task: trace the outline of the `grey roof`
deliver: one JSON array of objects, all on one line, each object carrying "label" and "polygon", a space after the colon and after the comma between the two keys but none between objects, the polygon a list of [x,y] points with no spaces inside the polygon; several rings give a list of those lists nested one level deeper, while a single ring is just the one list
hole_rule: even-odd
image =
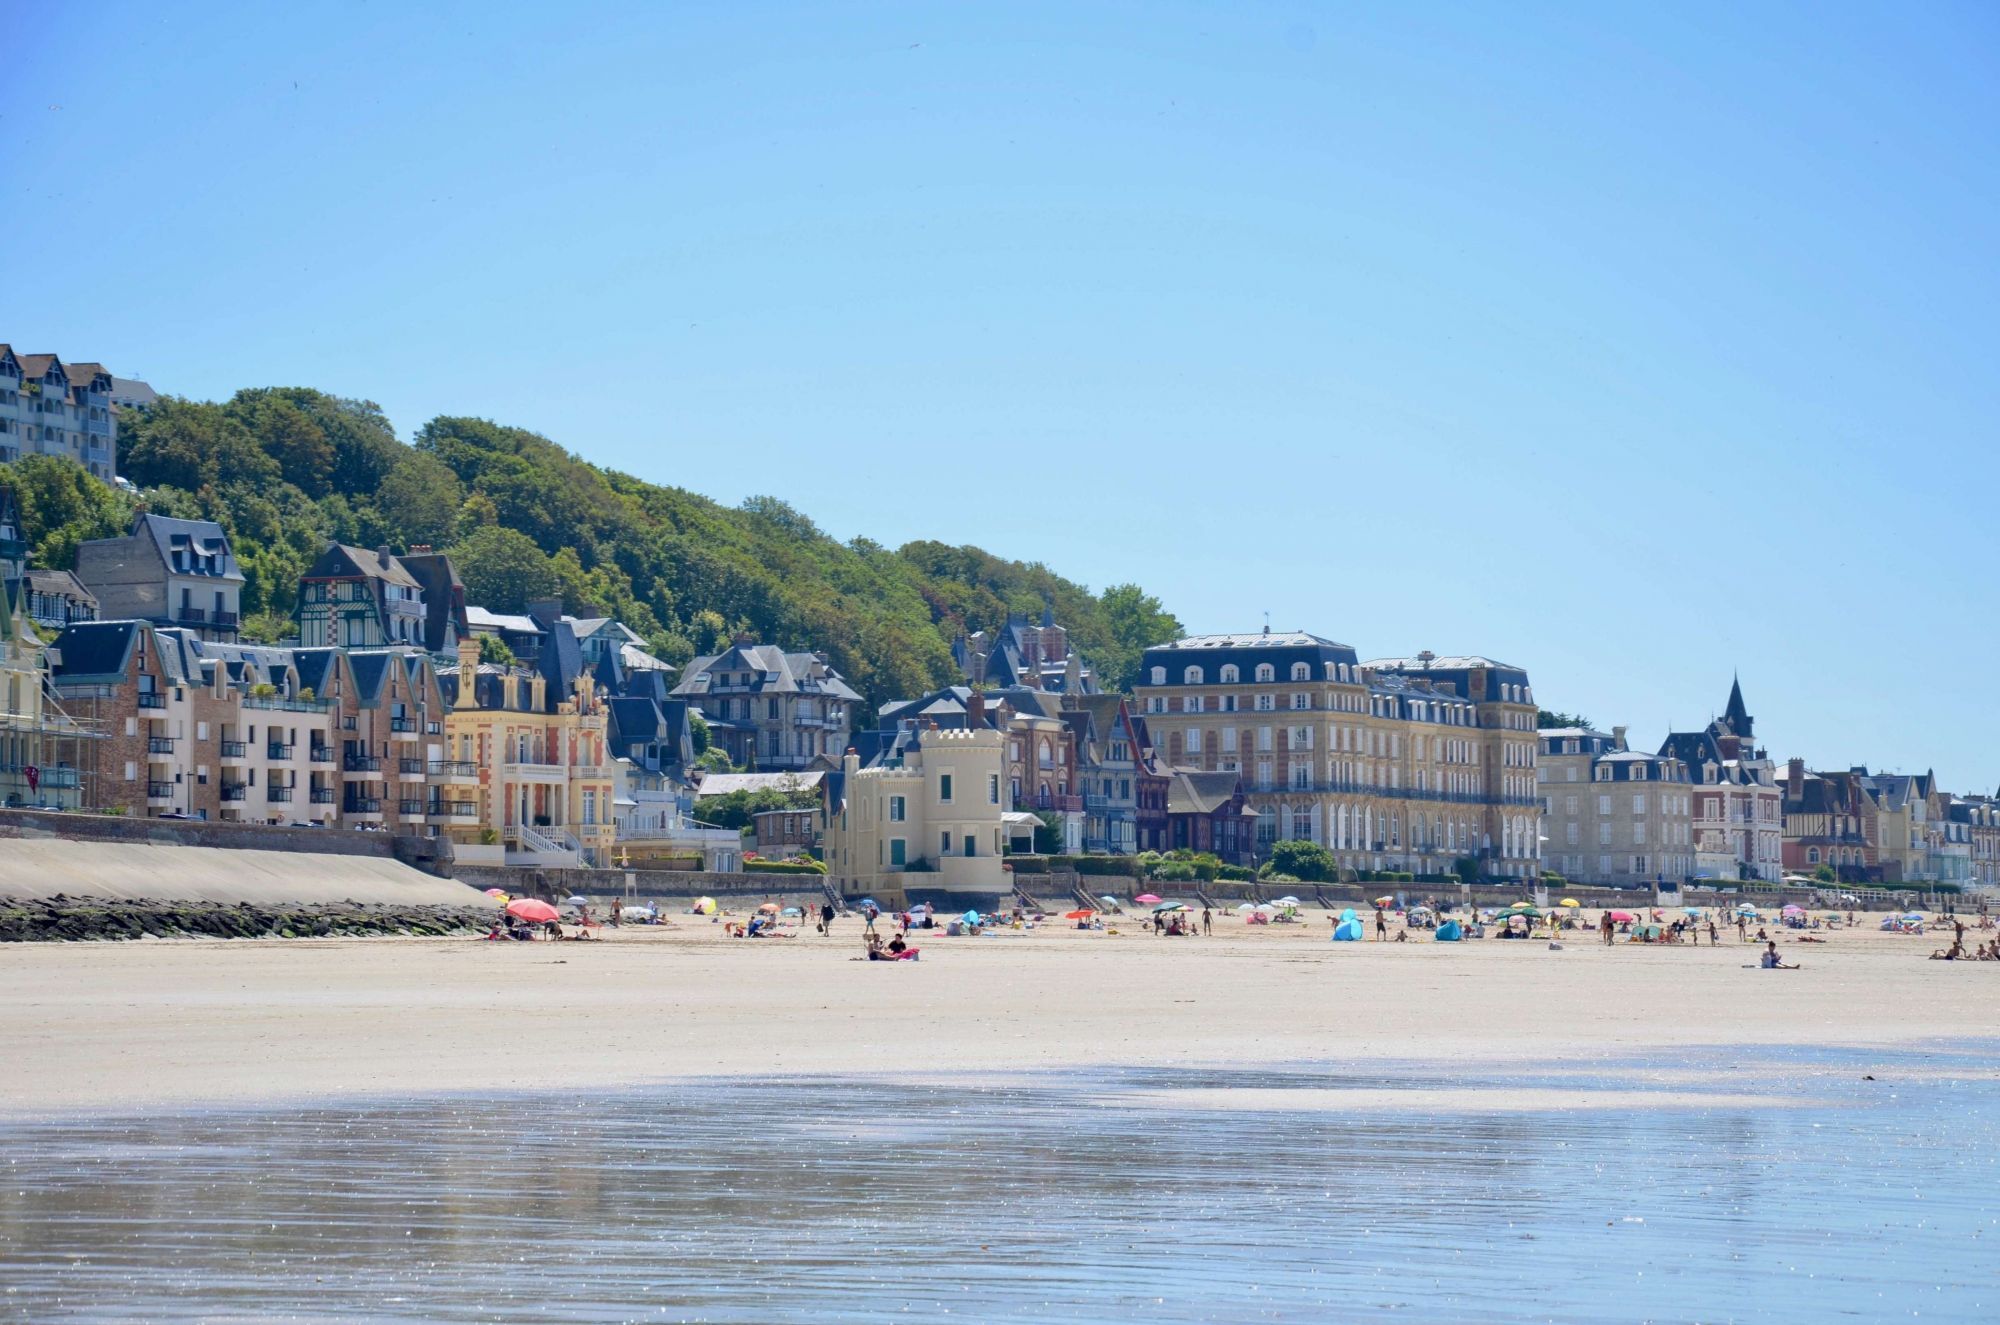
[{"label": "grey roof", "polygon": [[1167,807],[1169,814],[1211,814],[1227,806],[1237,793],[1240,786],[1240,775],[1234,772],[1193,770],[1176,768],[1171,771],[1168,789]]},{"label": "grey roof", "polygon": [[155,545],[163,565],[173,567],[173,550],[183,547],[203,555],[219,555],[218,568],[214,573],[199,569],[191,562],[189,568],[174,573],[204,575],[211,574],[218,580],[243,580],[242,572],[221,526],[214,521],[181,519],[142,512],[134,521],[131,536],[149,538]]},{"label": "grey roof", "polygon": [[468,605],[466,612],[470,629],[539,636],[544,633],[541,625],[531,617],[518,614],[498,614],[476,605]]},{"label": "grey roof", "polygon": [[740,791],[781,790],[809,790],[817,788],[826,777],[825,770],[761,773],[710,773],[703,777],[697,795],[704,798]]},{"label": "grey roof", "polygon": [[141,380],[125,378],[113,375],[111,393],[114,403],[118,404],[145,407],[155,404],[159,398],[158,393],[147,383]]},{"label": "grey roof", "polygon": [[689,665],[674,693],[685,697],[709,694],[711,671],[752,674],[756,678],[748,688],[748,693],[813,693],[857,701],[861,698],[829,663],[813,652],[787,653],[774,645],[736,644],[723,653],[695,658]]},{"label": "grey roof", "polygon": [[36,592],[68,597],[95,607],[98,600],[71,571],[29,567],[8,582],[16,589],[23,585]]},{"label": "grey roof", "polygon": [[49,649],[49,669],[51,678],[58,683],[77,683],[108,678],[121,679],[127,674],[135,645],[145,627],[143,623],[132,620],[74,622],[64,627]]},{"label": "grey roof", "polygon": [[375,549],[332,543],[306,572],[304,579],[343,579],[358,578],[377,579],[402,587],[420,590],[423,586],[394,555]]}]

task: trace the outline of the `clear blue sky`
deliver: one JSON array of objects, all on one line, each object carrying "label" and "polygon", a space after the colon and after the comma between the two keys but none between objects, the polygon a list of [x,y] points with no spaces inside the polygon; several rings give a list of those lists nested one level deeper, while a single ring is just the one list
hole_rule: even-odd
[{"label": "clear blue sky", "polygon": [[1381,653],[1478,651],[1529,667],[1542,699],[1653,742],[1720,709],[1735,667],[1775,756],[1937,771],[1961,790],[2000,784],[1994,521],[2000,12],[1989,6],[710,5],[34,5],[5,0],[0,172],[11,244],[0,339],[90,359],[194,397],[300,383],[380,401],[406,437],[435,413],[477,414],[540,430],[592,460],[732,501],[773,492],[842,537],[971,541],[1098,585],[1137,579],[1197,630],[1300,626]]}]

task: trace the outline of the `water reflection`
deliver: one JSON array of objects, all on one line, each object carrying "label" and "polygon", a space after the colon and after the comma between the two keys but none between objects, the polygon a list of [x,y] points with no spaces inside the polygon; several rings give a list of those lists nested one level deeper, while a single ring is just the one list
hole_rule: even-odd
[{"label": "water reflection", "polygon": [[[1425,1110],[1423,1089],[1468,1084],[1462,1075],[1310,1067],[1289,1070],[1019,1075],[946,1087],[815,1079],[751,1085],[700,1083],[571,1099],[437,1100],[341,1108],[109,1119],[4,1129],[7,1183],[0,1195],[0,1310],[24,1321],[504,1321],[999,1319],[1011,1320],[1628,1319],[1816,1320],[1837,1313],[1985,1320],[2000,1302],[1992,1190],[2000,1082],[1931,1080],[1877,1092],[1843,1069],[1812,1078],[1812,1093],[1837,1107],[1583,1110],[1534,1113]],[[1409,1105],[1360,1113],[1133,1108],[1120,1097],[1186,1087],[1301,1090],[1357,1086],[1407,1091]],[[1589,1091],[1590,1082],[1526,1075],[1477,1081]],[[1790,1077],[1827,1067],[1801,1058]]]}]

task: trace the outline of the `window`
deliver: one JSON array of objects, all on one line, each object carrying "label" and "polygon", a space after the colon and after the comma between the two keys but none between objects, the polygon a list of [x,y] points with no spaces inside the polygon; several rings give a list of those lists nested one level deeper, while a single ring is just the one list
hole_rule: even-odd
[{"label": "window", "polygon": [[988,774],[988,796],[990,804],[998,805],[1000,801],[1000,781],[999,774]]},{"label": "window", "polygon": [[1600,855],[1598,858],[1598,871],[1601,876],[1608,876],[1612,873],[1611,866],[1611,858],[1607,855]]},{"label": "window", "polygon": [[950,803],[953,799],[953,775],[947,772],[939,774],[938,791],[938,796],[940,803]]},{"label": "window", "polygon": [[1198,728],[1190,728],[1185,734],[1185,751],[1190,754],[1199,754],[1202,750],[1202,731]]},{"label": "window", "polygon": [[1632,796],[1632,810],[1634,814],[1643,815],[1646,811],[1646,797],[1644,793],[1637,793]]},{"label": "window", "polygon": [[1642,854],[1632,856],[1632,872],[1636,875],[1644,875],[1648,870],[1648,857]]},{"label": "window", "polygon": [[940,855],[949,855],[952,850],[952,835],[950,831],[946,830],[941,832],[940,839],[941,844],[940,849]]},{"label": "window", "polygon": [[1305,710],[1310,708],[1310,695],[1303,693],[1294,693],[1291,697],[1291,707],[1295,710]]},{"label": "window", "polygon": [[1259,683],[1268,683],[1276,679],[1273,665],[1266,663],[1257,665],[1255,673],[1255,680]]},{"label": "window", "polygon": [[1579,837],[1579,826],[1575,822],[1571,822],[1566,825],[1566,840],[1568,845],[1573,846],[1578,845]]},{"label": "window", "polygon": [[1203,683],[1203,669],[1198,666],[1187,666],[1184,671],[1184,684],[1193,685],[1199,685]]},{"label": "window", "polygon": [[1270,726],[1257,728],[1257,741],[1256,748],[1260,751],[1271,751],[1273,747],[1273,730]]},{"label": "window", "polygon": [[907,853],[906,840],[902,838],[892,838],[889,843],[890,865],[901,866],[907,864]]},{"label": "window", "polygon": [[1611,799],[1609,795],[1600,795],[1598,798],[1598,814],[1601,816],[1608,816],[1611,812]]},{"label": "window", "polygon": [[901,822],[906,820],[906,797],[898,795],[891,795],[888,800],[888,817],[890,822]]},{"label": "window", "polygon": [[1182,706],[1184,712],[1203,712],[1205,708],[1204,697],[1197,695],[1183,697]]},{"label": "window", "polygon": [[1273,695],[1267,694],[1258,694],[1256,698],[1255,707],[1257,711],[1272,711],[1274,707]]},{"label": "window", "polygon": [[1632,840],[1635,845],[1644,844],[1646,840],[1646,824],[1642,821],[1636,821],[1632,827]]},{"label": "window", "polygon": [[1290,678],[1295,681],[1305,681],[1310,679],[1310,670],[1308,664],[1301,662],[1292,664]]},{"label": "window", "polygon": [[1225,664],[1219,670],[1219,681],[1224,684],[1234,684],[1240,682],[1240,670],[1235,664]]},{"label": "window", "polygon": [[1238,748],[1238,740],[1237,729],[1233,727],[1226,727],[1221,729],[1221,750],[1226,753],[1235,753]]},{"label": "window", "polygon": [[1156,666],[1150,669],[1150,683],[1154,685],[1166,685],[1166,669],[1162,666]]},{"label": "window", "polygon": [[1570,816],[1575,816],[1578,811],[1578,798],[1574,795],[1570,795],[1565,798],[1565,813]]}]

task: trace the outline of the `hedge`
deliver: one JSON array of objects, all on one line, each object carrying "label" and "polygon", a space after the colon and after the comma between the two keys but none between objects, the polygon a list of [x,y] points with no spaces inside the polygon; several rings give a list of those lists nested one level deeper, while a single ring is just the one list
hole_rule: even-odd
[{"label": "hedge", "polygon": [[757,872],[779,874],[810,875],[822,877],[827,873],[823,865],[816,863],[803,863],[792,861],[770,861],[758,859],[743,861],[741,867],[744,872]]},{"label": "hedge", "polygon": [[1228,864],[1222,864],[1217,871],[1217,878],[1224,881],[1241,882],[1255,881],[1255,870],[1246,867]]}]

